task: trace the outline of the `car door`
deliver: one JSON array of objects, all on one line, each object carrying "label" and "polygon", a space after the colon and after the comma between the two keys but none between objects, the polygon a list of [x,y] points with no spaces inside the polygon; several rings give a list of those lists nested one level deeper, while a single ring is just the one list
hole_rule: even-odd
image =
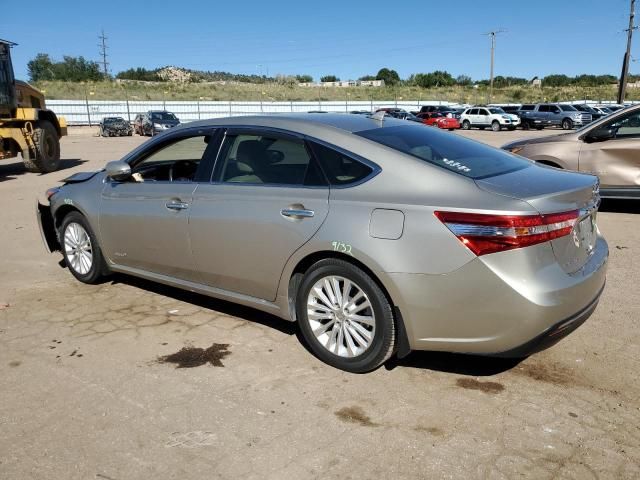
[{"label": "car door", "polygon": [[549,114],[550,109],[548,105],[539,105],[538,110],[535,115],[536,119],[537,119],[537,123],[544,125],[548,125],[550,121]]},{"label": "car door", "polygon": [[479,109],[476,108],[468,110],[467,115],[467,119],[470,121],[471,125],[476,126],[477,124],[478,110]]},{"label": "car door", "polygon": [[483,108],[480,108],[478,114],[479,112],[479,123],[483,126],[489,126],[491,123],[490,114],[488,110]]},{"label": "car door", "polygon": [[153,142],[151,146],[130,160],[133,175],[130,181],[106,181],[101,195],[100,228],[101,245],[107,258],[118,265],[186,280],[193,280],[195,269],[188,234],[188,215],[199,176],[206,176],[206,170],[211,168],[211,163],[206,161],[215,149],[212,139],[215,131],[198,129],[182,132],[159,142]]},{"label": "car door", "polygon": [[218,157],[212,183],[199,185],[194,197],[189,223],[192,247],[203,283],[221,289],[270,301],[274,300],[282,271],[289,257],[317,232],[328,213],[329,205],[328,201],[329,191],[324,176],[301,138],[269,130],[253,129],[228,129]]},{"label": "car door", "polygon": [[615,136],[604,141],[589,142],[589,133],[593,133],[593,129],[582,138],[579,156],[579,170],[595,174],[599,176],[602,187],[626,188],[631,187],[639,188],[640,170],[640,110],[636,109],[601,125],[599,130],[612,129]]}]

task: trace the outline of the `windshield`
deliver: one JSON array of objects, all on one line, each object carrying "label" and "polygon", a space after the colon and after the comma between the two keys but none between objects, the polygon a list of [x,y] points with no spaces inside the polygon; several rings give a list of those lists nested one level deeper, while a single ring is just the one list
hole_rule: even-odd
[{"label": "windshield", "polygon": [[507,113],[501,108],[498,108],[494,107],[489,109],[490,113],[495,114],[503,114]]},{"label": "windshield", "polygon": [[104,121],[105,124],[110,123],[119,123],[124,122],[124,119],[122,118],[105,118]]},{"label": "windshield", "polygon": [[155,120],[177,120],[176,116],[172,113],[168,112],[153,112],[152,115],[152,119]]},{"label": "windshield", "polygon": [[403,125],[391,127],[377,128],[355,133],[358,135],[401,152],[411,155],[426,162],[473,179],[479,179],[494,176],[529,167],[531,163],[526,160],[486,145],[454,135],[438,132],[416,125]]}]

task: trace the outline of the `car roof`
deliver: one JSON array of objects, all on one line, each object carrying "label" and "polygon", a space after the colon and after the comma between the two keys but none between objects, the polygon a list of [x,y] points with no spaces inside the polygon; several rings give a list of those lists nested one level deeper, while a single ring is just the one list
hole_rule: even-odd
[{"label": "car roof", "polygon": [[369,115],[352,115],[344,113],[288,113],[286,114],[260,115],[228,117],[192,122],[183,125],[178,128],[217,126],[252,126],[297,131],[313,129],[333,130],[337,129],[349,133],[354,133],[371,129],[407,125],[407,121],[385,116],[383,121],[374,118]]}]

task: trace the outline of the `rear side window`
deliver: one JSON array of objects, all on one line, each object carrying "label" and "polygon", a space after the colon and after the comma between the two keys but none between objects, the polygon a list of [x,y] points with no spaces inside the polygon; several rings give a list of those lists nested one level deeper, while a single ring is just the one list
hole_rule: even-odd
[{"label": "rear side window", "polygon": [[316,186],[324,184],[324,180],[307,151],[302,141],[274,136],[268,136],[247,134],[227,135],[221,151],[214,175],[215,180],[224,183],[238,183],[260,185],[264,184],[297,186],[308,185]]},{"label": "rear side window", "polygon": [[538,111],[541,112],[548,112],[549,110],[549,106],[545,105],[541,105]]},{"label": "rear side window", "polygon": [[399,126],[378,128],[355,133],[360,136],[450,171],[474,179],[479,179],[498,175],[530,167],[531,162],[494,148],[454,135],[434,131],[419,125],[403,125]]},{"label": "rear side window", "polygon": [[534,110],[535,106],[533,105],[523,105],[521,108],[521,110],[527,111],[528,110]]},{"label": "rear side window", "polygon": [[576,111],[577,109],[572,106],[568,105],[560,105],[561,110],[566,111]]},{"label": "rear side window", "polygon": [[311,145],[313,151],[329,181],[330,185],[337,186],[345,186],[357,183],[365,179],[373,173],[373,168],[353,158],[331,148],[312,142]]}]

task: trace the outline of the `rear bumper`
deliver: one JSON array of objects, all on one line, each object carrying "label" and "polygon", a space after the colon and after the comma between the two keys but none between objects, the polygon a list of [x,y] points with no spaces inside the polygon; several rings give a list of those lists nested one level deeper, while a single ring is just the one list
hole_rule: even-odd
[{"label": "rear bumper", "polygon": [[513,355],[525,350],[536,351],[549,346],[579,326],[594,310],[605,284],[608,249],[606,241],[599,236],[594,253],[581,270],[573,274],[567,274],[558,264],[548,243],[476,258],[456,271],[442,275],[387,273],[388,289],[396,305],[402,314],[410,346],[414,350],[432,350],[464,353]]},{"label": "rear bumper", "polygon": [[522,358],[544,350],[551,347],[567,336],[579,327],[590,317],[597,307],[600,297],[604,289],[604,286],[590,304],[573,316],[554,325],[536,337],[522,345],[507,351],[491,354],[494,356],[508,358]]}]

